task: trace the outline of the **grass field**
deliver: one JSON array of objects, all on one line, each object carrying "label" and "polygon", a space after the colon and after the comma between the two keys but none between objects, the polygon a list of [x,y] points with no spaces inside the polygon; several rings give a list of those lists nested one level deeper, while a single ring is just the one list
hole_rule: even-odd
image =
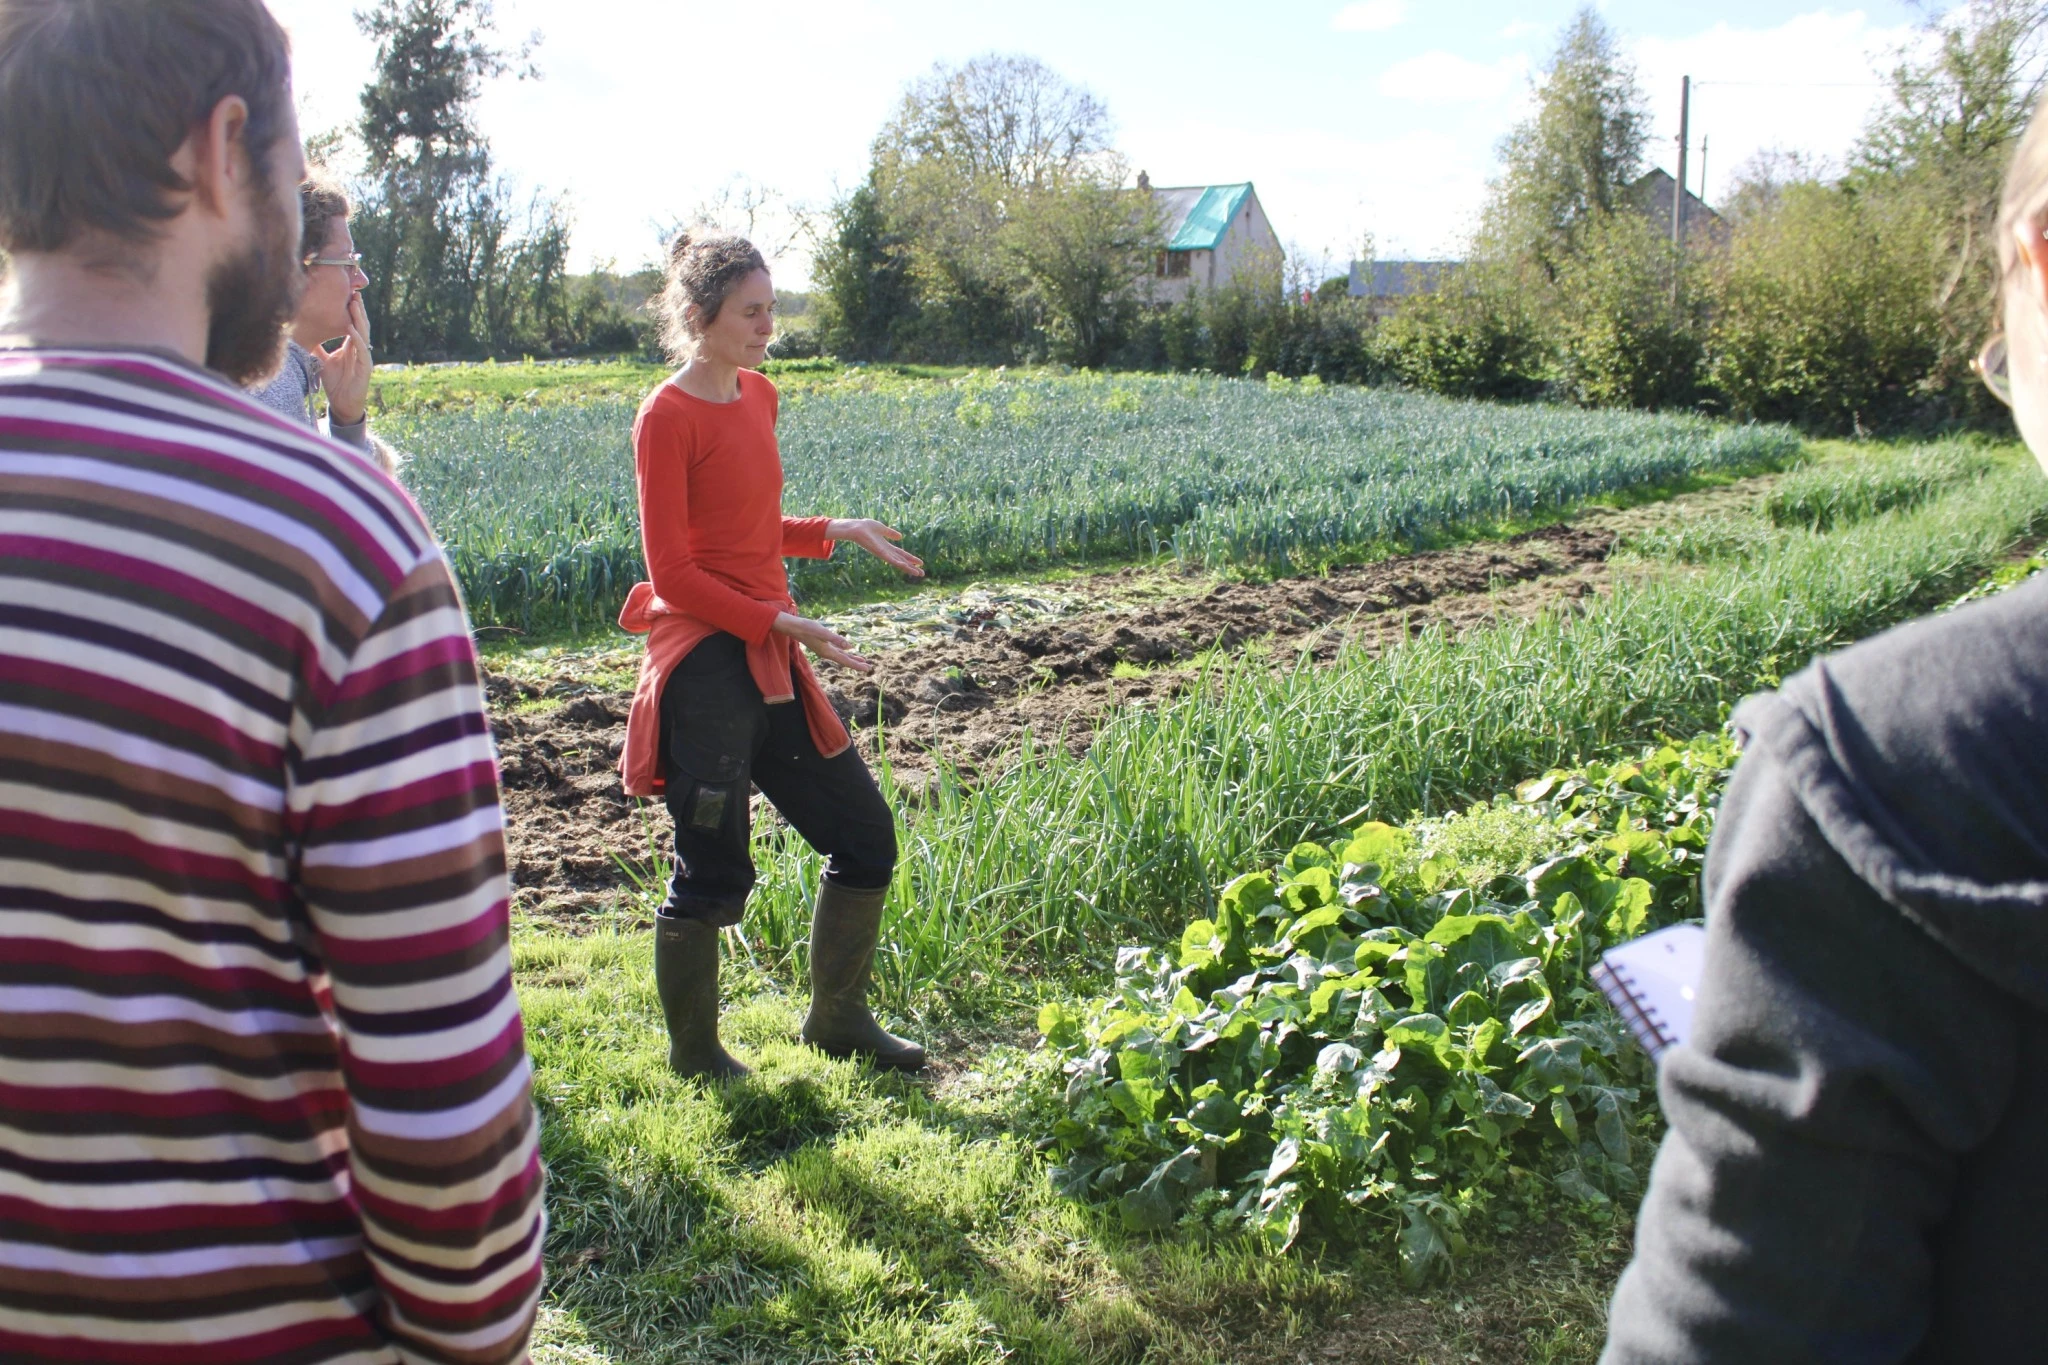
[{"label": "grass field", "polygon": [[[944,382],[819,369],[813,388],[792,383],[782,406],[781,439],[791,513],[886,516],[945,581],[1082,563],[1149,559],[1257,572],[1293,571],[1558,513],[1617,492],[1775,466],[1795,456],[1799,443],[1785,428],[1721,426],[1696,418],[1462,404],[1405,393],[1188,378],[968,374]],[[599,402],[421,413],[380,423],[380,430],[411,456],[406,476],[445,542],[476,621],[529,633],[585,629],[607,622],[642,569],[629,434],[634,402]],[[869,558],[848,552],[829,562],[794,562],[793,587],[808,600],[845,600],[884,587],[894,576]]]},{"label": "grass field", "polygon": [[[514,958],[535,1057],[552,1185],[551,1280],[536,1348],[538,1361],[1178,1362],[1323,1360],[1592,1362],[1630,1227],[1626,1201],[1587,1205],[1540,1182],[1466,1226],[1472,1244],[1431,1288],[1402,1289],[1393,1244],[1304,1244],[1282,1255],[1232,1234],[1180,1224],[1160,1235],[1129,1232],[1113,1208],[1055,1194],[1046,1146],[1067,1082],[1035,1031],[1042,1005],[1078,1003],[1108,987],[1121,947],[1175,944],[1230,877],[1362,820],[1456,811],[1549,767],[1716,726],[1731,702],[1831,649],[1970,589],[2048,525],[2048,484],[2019,451],[1958,447],[1830,449],[1762,495],[1707,518],[1645,519],[1630,536],[1612,594],[1538,620],[1296,666],[1258,650],[1218,658],[1187,696],[1107,724],[1084,757],[1044,744],[973,780],[941,774],[905,810],[904,855],[879,968],[886,1007],[937,1046],[941,1067],[922,1081],[877,1076],[793,1045],[814,861],[785,830],[759,831],[763,884],[733,945],[728,1031],[758,1075],[723,1090],[675,1079],[664,1070],[644,916],[630,889],[573,935],[535,922],[517,927]],[[1505,819],[1430,838],[1475,879],[1523,865],[1548,847],[1523,821]]]}]

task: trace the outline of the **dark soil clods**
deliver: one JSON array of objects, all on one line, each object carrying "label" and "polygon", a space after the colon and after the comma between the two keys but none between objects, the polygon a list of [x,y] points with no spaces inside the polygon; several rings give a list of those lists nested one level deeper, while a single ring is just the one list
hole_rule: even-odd
[{"label": "dark soil clods", "polygon": [[[1184,691],[1196,656],[1264,640],[1327,663],[1348,640],[1376,649],[1434,625],[1456,630],[1536,612],[1592,594],[1604,581],[1615,532],[1598,522],[1544,528],[1508,540],[1411,555],[1311,578],[1217,585],[1205,594],[1078,616],[1014,631],[976,621],[909,649],[870,652],[877,670],[864,678],[825,670],[829,696],[871,759],[880,734],[900,779],[911,789],[940,756],[972,772],[1011,749],[1026,731],[1084,752],[1104,715]],[[656,809],[647,823],[620,789],[616,768],[630,695],[599,691],[572,675],[538,684],[487,671],[484,680],[500,754],[511,864],[520,904],[570,916],[629,884],[617,860],[644,861],[649,833],[665,844],[666,816]],[[1091,596],[1111,598],[1125,574],[1102,576]]]}]

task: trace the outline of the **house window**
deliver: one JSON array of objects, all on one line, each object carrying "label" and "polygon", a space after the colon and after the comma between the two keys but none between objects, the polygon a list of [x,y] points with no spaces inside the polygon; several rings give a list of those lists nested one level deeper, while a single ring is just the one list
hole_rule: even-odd
[{"label": "house window", "polygon": [[1159,274],[1160,278],[1187,278],[1190,274],[1192,253],[1185,251],[1167,251],[1160,254]]}]

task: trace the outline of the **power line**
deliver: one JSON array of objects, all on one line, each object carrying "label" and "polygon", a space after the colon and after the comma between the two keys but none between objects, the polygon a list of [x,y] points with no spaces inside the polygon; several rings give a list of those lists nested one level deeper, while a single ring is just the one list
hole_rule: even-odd
[{"label": "power line", "polygon": [[1802,89],[1892,89],[1892,84],[1888,82],[1790,82],[1768,81],[1712,81],[1700,80],[1693,83],[1695,87],[1787,88]]},{"label": "power line", "polygon": [[[1935,88],[1946,83],[1938,80],[1854,82],[1821,82],[1694,80],[1693,85],[1695,89],[1705,86],[1755,88],[1816,89],[1868,89],[1889,90],[1899,88]],[[2009,87],[2027,87],[2039,84],[2039,80],[2031,78],[2016,78],[2004,81],[1985,83],[2003,85]]]}]

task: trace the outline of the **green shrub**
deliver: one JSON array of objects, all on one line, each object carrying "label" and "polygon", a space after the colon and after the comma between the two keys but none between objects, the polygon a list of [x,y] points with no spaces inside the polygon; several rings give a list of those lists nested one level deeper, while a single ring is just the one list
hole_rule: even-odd
[{"label": "green shrub", "polygon": [[1047,1005],[1039,1024],[1069,1077],[1063,1113],[1052,1128],[1061,1190],[1078,1199],[1114,1201],[1132,1230],[1159,1231],[1187,1218],[1221,1230],[1247,1225],[1280,1250],[1307,1234],[1342,1243],[1396,1231],[1404,1276],[1418,1284],[1442,1270],[1459,1244],[1462,1219],[1509,1185],[1593,1204],[1636,1195],[1647,1147],[1634,1136],[1633,1108],[1651,1076],[1586,975],[1603,947],[1700,913],[1699,871],[1734,748],[1719,736],[1655,750],[1638,761],[1550,774],[1473,817],[1563,852],[1476,884],[1443,839],[1444,821],[1409,829],[1367,824],[1342,846],[1300,845],[1272,872],[1241,876],[1222,892],[1215,918],[1189,924],[1176,951],[1124,948],[1113,993],[1082,1006]]},{"label": "green shrub", "polygon": [[1529,282],[1512,270],[1475,263],[1452,273],[1438,290],[1413,298],[1380,324],[1369,345],[1373,361],[1395,377],[1416,388],[1451,397],[1503,399],[1531,398],[1541,390],[1546,372],[1540,324],[1530,305]]},{"label": "green shrub", "polygon": [[1578,251],[1564,262],[1550,291],[1544,329],[1555,382],[1561,394],[1584,406],[1658,409],[1691,406],[1697,399],[1703,356],[1703,325],[1693,277],[1669,239],[1640,214],[1625,212],[1594,219],[1582,231]]},{"label": "green shrub", "polygon": [[1710,380],[1729,410],[1741,417],[1791,421],[1826,430],[1870,429],[1912,417],[1921,405],[1917,385],[1939,359],[1939,320],[1932,303],[1937,291],[1920,233],[1883,205],[1837,187],[1800,183],[1783,188],[1776,204],[1739,226],[1718,286],[1711,347]]}]

